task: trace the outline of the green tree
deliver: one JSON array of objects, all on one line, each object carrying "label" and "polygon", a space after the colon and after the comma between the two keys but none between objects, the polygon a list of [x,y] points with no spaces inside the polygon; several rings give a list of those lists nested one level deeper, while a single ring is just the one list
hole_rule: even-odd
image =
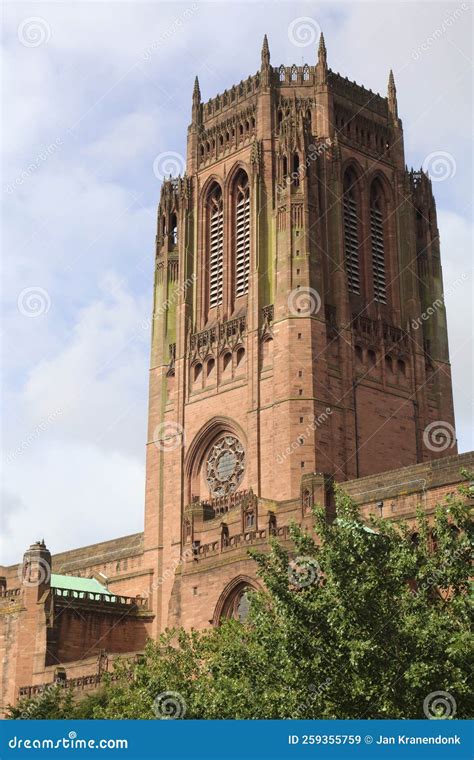
[{"label": "green tree", "polygon": [[[225,621],[220,627],[202,632],[168,631],[156,641],[150,641],[141,660],[133,665],[123,660],[116,664],[114,673],[98,695],[76,704],[64,689],[53,691],[34,717],[157,718],[424,718],[428,711],[441,717],[470,717],[474,711],[468,676],[474,663],[470,634],[470,572],[472,529],[465,488],[437,508],[431,526],[421,509],[417,516],[416,534],[405,524],[374,517],[364,524],[358,509],[338,487],[336,491],[336,519],[329,523],[322,509],[314,509],[315,533],[311,535],[295,525],[291,527],[292,552],[273,541],[269,551],[252,553],[266,590],[252,593],[247,622]],[[27,703],[11,709],[9,717],[20,718],[28,711]],[[432,695],[441,691],[450,696],[437,701]]]}]

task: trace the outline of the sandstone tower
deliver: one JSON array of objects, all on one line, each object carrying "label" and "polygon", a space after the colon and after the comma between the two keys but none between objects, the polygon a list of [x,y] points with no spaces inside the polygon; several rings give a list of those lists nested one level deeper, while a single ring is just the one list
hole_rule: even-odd
[{"label": "sandstone tower", "polygon": [[[194,87],[185,176],[164,181],[158,210],[151,360],[144,552],[157,556],[152,602],[157,630],[172,622],[205,625],[219,614],[235,614],[248,581],[245,548],[253,539],[282,531],[290,513],[302,516],[315,498],[330,506],[329,480],[351,480],[433,459],[438,455],[426,443],[425,429],[434,421],[454,422],[436,211],[430,180],[423,172],[407,171],[394,79],[390,71],[387,97],[382,97],[331,71],[322,34],[314,65],[272,67],[267,37],[262,44],[260,71],[203,104],[197,77]],[[419,317],[433,302],[438,305],[429,321]]]},{"label": "sandstone tower", "polygon": [[[290,521],[312,530],[312,504],[321,503],[332,518],[332,480],[344,481],[344,489],[359,505],[364,520],[373,512],[415,527],[419,507],[431,519],[437,504],[459,485],[462,470],[474,469],[474,452],[457,456],[436,212],[428,176],[405,169],[402,124],[398,117],[395,83],[390,73],[386,99],[328,70],[325,43],[321,36],[315,65],[272,68],[267,38],[263,43],[260,71],[204,104],[195,80],[185,176],[164,182],[158,209],[151,360],[145,518],[145,531],[51,555],[43,541],[31,545],[20,564],[0,568],[0,714],[19,697],[41,696],[58,679],[79,694],[97,688],[115,657],[141,654],[147,640],[168,626],[203,627],[218,625],[222,617],[244,617],[248,607],[246,589],[259,585],[249,547],[265,550],[272,535],[291,552]],[[444,430],[450,440],[438,440]]]}]

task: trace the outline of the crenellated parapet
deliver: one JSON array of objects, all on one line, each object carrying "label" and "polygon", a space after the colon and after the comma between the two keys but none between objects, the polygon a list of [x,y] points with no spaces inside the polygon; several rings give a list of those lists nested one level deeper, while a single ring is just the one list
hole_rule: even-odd
[{"label": "crenellated parapet", "polygon": [[344,98],[358,106],[388,119],[389,111],[387,98],[382,96],[347,78],[329,69],[328,76],[328,83],[332,90],[335,96]]},{"label": "crenellated parapet", "polygon": [[412,168],[409,172],[407,169],[407,177],[409,185],[415,205],[427,205],[434,204],[435,202],[432,190],[432,183],[428,174],[421,168],[417,170]]},{"label": "crenellated parapet", "polygon": [[162,256],[165,251],[172,252],[177,250],[180,220],[184,212],[189,208],[192,201],[192,179],[186,175],[182,177],[166,179],[162,185],[157,215],[156,256]]},{"label": "crenellated parapet", "polygon": [[233,111],[211,126],[202,128],[199,133],[198,148],[198,157],[199,167],[202,168],[220,159],[230,153],[250,143],[256,136],[256,103],[254,102]]},{"label": "crenellated parapet", "polygon": [[160,199],[158,207],[158,216],[172,213],[173,211],[177,212],[183,207],[187,207],[191,198],[192,190],[192,180],[185,175],[177,178],[170,177],[164,180],[161,188]]},{"label": "crenellated parapet", "polygon": [[243,103],[253,96],[259,91],[260,85],[260,73],[258,72],[254,75],[249,77],[238,84],[209,100],[203,105],[203,120],[204,124],[208,123],[210,125],[213,120],[225,114],[236,106]]}]

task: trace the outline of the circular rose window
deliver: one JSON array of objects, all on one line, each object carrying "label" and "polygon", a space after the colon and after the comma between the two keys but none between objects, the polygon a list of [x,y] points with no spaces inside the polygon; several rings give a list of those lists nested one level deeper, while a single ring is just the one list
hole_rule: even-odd
[{"label": "circular rose window", "polygon": [[206,481],[212,496],[214,497],[226,495],[235,491],[239,485],[242,479],[245,466],[245,454],[243,446],[237,438],[231,435],[226,435],[218,440],[211,448],[208,455],[206,465]]}]

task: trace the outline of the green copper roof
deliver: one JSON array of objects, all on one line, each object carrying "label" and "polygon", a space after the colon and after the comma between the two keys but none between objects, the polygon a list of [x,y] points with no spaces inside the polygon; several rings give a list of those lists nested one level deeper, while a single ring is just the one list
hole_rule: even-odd
[{"label": "green copper roof", "polygon": [[52,574],[51,577],[51,587],[66,590],[72,590],[85,593],[104,594],[111,596],[111,593],[97,580],[93,578],[83,578],[83,577]]}]

